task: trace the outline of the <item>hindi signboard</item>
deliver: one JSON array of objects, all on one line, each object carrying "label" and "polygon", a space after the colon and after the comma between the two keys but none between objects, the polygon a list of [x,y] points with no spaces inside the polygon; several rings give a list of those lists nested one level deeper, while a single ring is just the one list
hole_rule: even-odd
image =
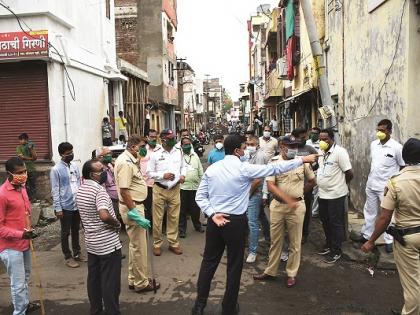
[{"label": "hindi signboard", "polygon": [[0,33],[0,59],[26,59],[33,58],[48,57],[48,31],[44,30],[39,31],[19,32]]}]

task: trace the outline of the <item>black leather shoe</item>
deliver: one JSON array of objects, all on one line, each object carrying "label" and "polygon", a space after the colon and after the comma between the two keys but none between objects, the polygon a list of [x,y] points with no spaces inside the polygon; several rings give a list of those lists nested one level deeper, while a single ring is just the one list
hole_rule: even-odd
[{"label": "black leather shoe", "polygon": [[186,238],[186,232],[180,231],[179,233],[179,237],[182,238]]},{"label": "black leather shoe", "polygon": [[355,242],[364,244],[365,243],[368,241],[366,238],[364,238],[363,234],[354,235],[356,234],[351,234],[350,237],[351,240]]},{"label": "black leather shoe", "polygon": [[204,313],[204,307],[206,306],[200,305],[194,305],[194,306],[191,311],[191,315],[203,315]]},{"label": "black leather shoe", "polygon": [[401,311],[397,309],[393,308],[391,308],[391,314],[396,315],[401,315]]}]

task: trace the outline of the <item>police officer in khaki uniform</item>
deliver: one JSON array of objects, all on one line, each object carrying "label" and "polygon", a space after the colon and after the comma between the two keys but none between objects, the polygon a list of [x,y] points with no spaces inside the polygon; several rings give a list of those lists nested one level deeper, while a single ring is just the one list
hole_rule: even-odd
[{"label": "police officer in khaki uniform", "polygon": [[[390,179],[384,193],[384,199],[381,204],[382,211],[370,240],[363,245],[362,250],[369,253],[375,246],[375,241],[387,230],[394,238],[394,256],[403,289],[405,303],[401,313],[392,309],[393,314],[414,315],[420,315],[420,140],[411,138],[403,145],[402,154],[406,167],[397,175]],[[394,214],[395,226],[387,228]]]},{"label": "police officer in khaki uniform", "polygon": [[[277,274],[279,264],[282,251],[285,231],[287,229],[289,240],[289,257],[286,268],[287,276],[287,287],[293,287],[296,283],[296,277],[300,263],[301,255],[301,245],[303,224],[306,210],[304,199],[304,193],[311,190],[316,184],[315,175],[309,164],[304,164],[296,169],[283,174],[266,178],[268,189],[273,195],[274,198],[270,205],[271,235],[271,244],[269,252],[269,263],[263,274],[254,275],[254,280],[264,280],[273,279]],[[293,136],[285,136],[279,149],[282,155],[272,158],[271,164],[279,164],[284,160],[290,160],[295,158],[298,152],[298,147],[299,141]]]},{"label": "police officer in khaki uniform", "polygon": [[[146,230],[140,227],[133,221],[127,218],[127,214],[130,210],[135,209],[144,217],[144,207],[143,203],[147,196],[147,187],[144,176],[141,172],[138,160],[140,147],[145,144],[139,136],[133,135],[128,140],[126,150],[117,158],[114,169],[114,173],[118,192],[120,212],[123,221],[126,226],[126,230],[129,238],[129,260],[128,281],[130,290],[133,290],[138,293],[150,291],[154,289],[148,277],[147,254],[147,247]],[[156,288],[160,287],[160,283],[156,283]]]}]

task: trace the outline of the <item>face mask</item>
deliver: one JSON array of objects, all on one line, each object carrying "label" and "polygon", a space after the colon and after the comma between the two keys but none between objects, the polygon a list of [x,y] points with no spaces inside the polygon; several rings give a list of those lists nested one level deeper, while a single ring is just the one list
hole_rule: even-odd
[{"label": "face mask", "polygon": [[223,147],[223,143],[217,142],[219,143],[216,143],[215,147],[219,150],[221,150]]},{"label": "face mask", "polygon": [[72,152],[72,154],[65,156],[63,160],[65,160],[63,161],[69,164],[74,158],[74,154]]},{"label": "face mask", "polygon": [[100,176],[100,178],[98,182],[101,185],[105,183],[107,179],[107,172],[105,171],[103,171]]},{"label": "face mask", "polygon": [[182,151],[186,154],[190,154],[192,146],[191,144],[186,144],[188,145],[183,145],[182,147]]},{"label": "face mask", "polygon": [[149,140],[148,142],[149,146],[154,147],[157,145],[157,141],[155,140]]},{"label": "face mask", "polygon": [[376,136],[380,141],[385,140],[387,136],[384,132],[380,131],[378,131],[376,135]]},{"label": "face mask", "polygon": [[271,136],[271,132],[267,131],[264,131],[263,134],[264,138],[270,138]]},{"label": "face mask", "polygon": [[288,152],[286,154],[287,159],[291,160],[292,159],[296,158],[296,157],[298,153],[298,149],[288,149]]},{"label": "face mask", "polygon": [[10,182],[12,185],[21,186],[25,184],[27,180],[27,173],[19,175],[14,174],[9,172],[9,173],[12,177],[12,180]]},{"label": "face mask", "polygon": [[166,141],[166,145],[170,147],[174,147],[176,144],[176,139],[167,139]]},{"label": "face mask", "polygon": [[139,152],[140,157],[145,157],[147,154],[147,149],[144,147],[140,147]]},{"label": "face mask", "polygon": [[311,137],[312,142],[317,142],[319,139],[319,135],[317,134],[312,134]]},{"label": "face mask", "polygon": [[104,162],[102,163],[106,163],[107,164],[112,162],[112,156],[104,156],[102,160]]},{"label": "face mask", "polygon": [[247,148],[247,152],[251,155],[253,155],[255,152],[256,154],[257,148],[252,146],[248,146]]},{"label": "face mask", "polygon": [[324,141],[320,141],[320,149],[324,151],[327,151],[329,149],[329,145],[328,143]]}]

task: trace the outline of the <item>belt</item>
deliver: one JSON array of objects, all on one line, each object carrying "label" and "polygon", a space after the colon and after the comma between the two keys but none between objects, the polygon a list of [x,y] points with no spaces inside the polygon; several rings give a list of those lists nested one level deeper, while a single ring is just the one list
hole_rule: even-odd
[{"label": "belt", "polygon": [[[292,198],[294,202],[298,202],[304,200],[304,198],[300,197],[296,198]],[[285,202],[285,201],[281,199],[281,200],[276,199],[279,203],[283,204],[287,204],[287,202]]]},{"label": "belt", "polygon": [[[144,204],[144,201],[137,201],[133,200],[133,203],[137,205],[141,205]],[[125,202],[119,201],[119,203],[126,206],[126,204],[124,203]]]},{"label": "belt", "polygon": [[171,188],[171,189],[167,188],[169,187],[158,182],[155,182],[154,184],[163,189],[170,190],[176,187],[180,184],[179,183]]},{"label": "belt", "polygon": [[419,233],[420,233],[420,226],[416,226],[418,227],[403,228],[399,228],[397,227],[395,228],[403,234],[403,236],[408,235]]}]

